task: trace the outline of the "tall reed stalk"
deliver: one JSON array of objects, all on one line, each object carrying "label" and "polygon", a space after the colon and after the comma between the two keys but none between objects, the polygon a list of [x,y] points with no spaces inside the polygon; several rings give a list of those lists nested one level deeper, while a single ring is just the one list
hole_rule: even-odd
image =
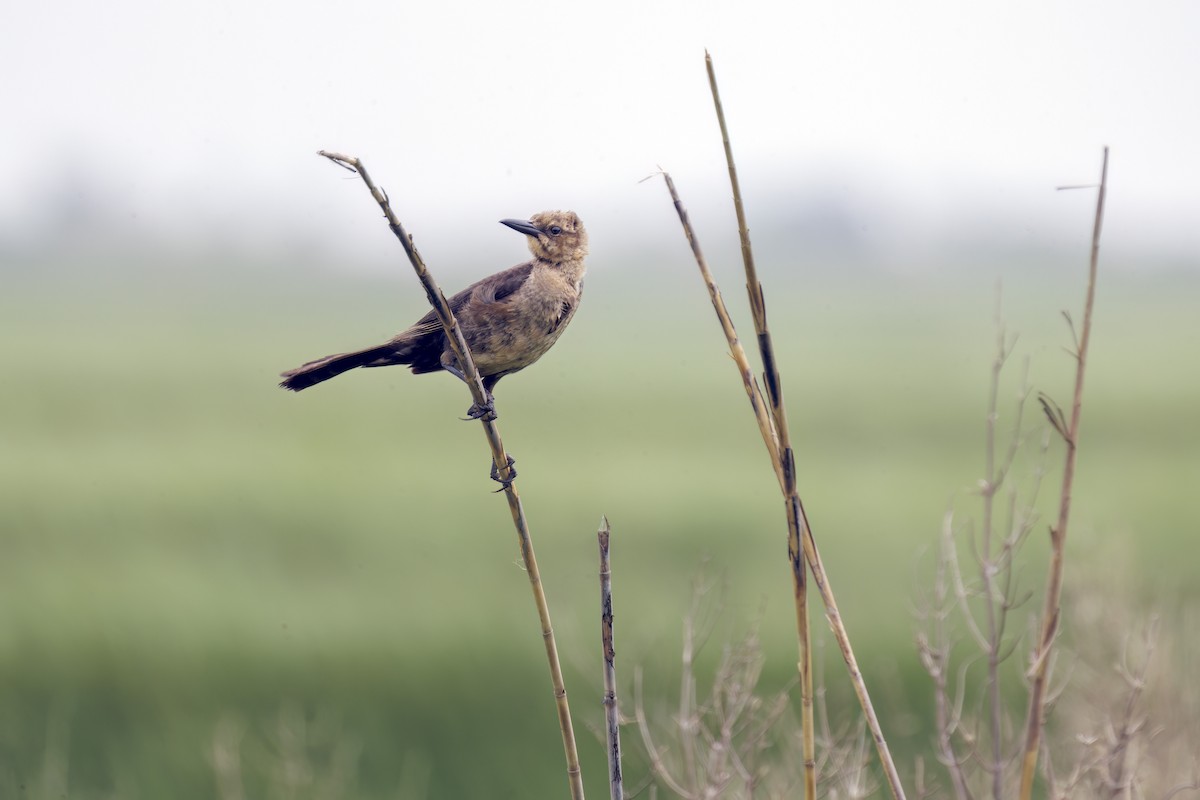
[{"label": "tall reed stalk", "polygon": [[[547,602],[523,506],[512,479],[511,461],[504,447],[494,419],[486,414],[480,418],[498,475],[504,485],[504,491],[518,537],[524,568],[529,579],[542,632],[566,759],[571,800],[582,800],[584,796],[580,765],[563,676]],[[450,345],[464,374],[475,404],[481,407],[486,404],[487,395],[465,339],[444,295],[432,277],[409,235],[391,208],[388,196],[373,182],[361,161],[354,157],[320,150],[320,155],[359,175],[382,210],[391,230],[400,242],[446,334]]]}]

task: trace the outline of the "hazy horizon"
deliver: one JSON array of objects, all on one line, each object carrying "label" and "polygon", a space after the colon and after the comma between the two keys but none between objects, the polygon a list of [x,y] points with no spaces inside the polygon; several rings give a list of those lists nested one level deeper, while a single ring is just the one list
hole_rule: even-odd
[{"label": "hazy horizon", "polygon": [[895,9],[860,2],[818,9],[753,2],[733,13],[719,4],[568,6],[442,7],[361,3],[342,21],[317,4],[171,4],[126,0],[103,8],[81,3],[18,6],[0,38],[0,68],[12,77],[4,104],[12,123],[0,131],[0,248],[33,250],[79,239],[282,254],[325,251],[349,262],[370,262],[392,244],[358,181],[314,155],[320,147],[362,156],[415,236],[458,252],[503,252],[511,236],[494,221],[548,208],[573,207],[589,225],[595,250],[676,247],[677,227],[662,184],[637,182],[660,166],[671,171],[702,232],[728,226],[729,204],[724,163],[702,64],[706,46],[715,59],[753,229],[792,236],[799,246],[863,255],[887,265],[920,263],[936,252],[989,244],[1019,252],[1087,241],[1093,192],[1055,192],[1056,186],[1096,182],[1102,145],[1113,147],[1106,252],[1200,265],[1199,109],[1200,63],[1194,48],[1200,8],[1187,3],[1013,5],[984,11],[931,0]]}]

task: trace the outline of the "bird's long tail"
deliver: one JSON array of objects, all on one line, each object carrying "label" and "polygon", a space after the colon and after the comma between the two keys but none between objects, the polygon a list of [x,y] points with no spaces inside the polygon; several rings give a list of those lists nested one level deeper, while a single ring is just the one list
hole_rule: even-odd
[{"label": "bird's long tail", "polygon": [[280,384],[281,387],[293,391],[299,391],[330,379],[347,371],[361,367],[411,363],[404,353],[399,351],[395,343],[389,343],[358,351],[327,356],[307,363],[281,374],[284,379]]}]

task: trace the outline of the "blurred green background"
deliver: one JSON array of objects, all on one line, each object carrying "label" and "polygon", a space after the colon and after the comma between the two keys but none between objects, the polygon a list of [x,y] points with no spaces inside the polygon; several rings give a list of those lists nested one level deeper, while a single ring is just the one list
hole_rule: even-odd
[{"label": "blurred green background", "polygon": [[[537,624],[504,499],[493,493],[480,426],[458,421],[470,396],[448,375],[414,377],[402,369],[360,371],[297,396],[274,388],[278,370],[388,336],[424,310],[410,268],[362,276],[260,260],[131,259],[10,254],[0,304],[0,486],[0,797],[231,797],[219,775],[239,772],[248,797],[548,797],[563,793],[561,750]],[[636,664],[645,667],[648,703],[657,706],[676,694],[680,632],[693,578],[702,571],[727,584],[727,606],[702,661],[710,670],[721,646],[761,622],[767,693],[788,681],[796,659],[782,508],[766,457],[705,293],[680,237],[678,251],[658,259],[594,259],[584,304],[569,333],[541,363],[499,385],[500,430],[514,455],[564,661],[589,791],[603,794],[603,750],[591,732],[601,718],[595,532],[602,512],[612,521],[618,664],[626,691]],[[1073,371],[1059,309],[1081,306],[1086,249],[1057,258],[982,266],[955,264],[899,276],[851,264],[810,266],[759,256],[798,449],[801,489],[850,633],[905,772],[929,743],[931,704],[913,644],[913,599],[926,584],[944,510],[972,511],[971,489],[979,478],[997,279],[1002,278],[1007,327],[1021,335],[1003,394],[1000,428],[1007,431],[1022,356],[1031,357],[1031,384],[1067,404]],[[1190,544],[1200,517],[1186,490],[1200,479],[1197,277],[1184,272],[1135,270],[1103,263],[1069,549],[1068,588],[1121,573],[1130,606],[1169,613],[1199,599]],[[855,709],[832,647],[823,667],[834,713],[849,719]],[[744,338],[751,332],[735,260],[717,267]],[[1036,590],[1043,574],[1044,524],[1022,554],[1021,580]],[[1053,444],[1040,509],[1052,510],[1063,451]]]}]

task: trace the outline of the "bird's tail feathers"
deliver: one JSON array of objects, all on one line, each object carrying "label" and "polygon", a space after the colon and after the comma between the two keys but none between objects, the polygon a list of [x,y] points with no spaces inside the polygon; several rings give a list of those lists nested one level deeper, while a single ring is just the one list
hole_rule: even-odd
[{"label": "bird's tail feathers", "polygon": [[280,387],[293,391],[299,391],[337,376],[345,372],[356,368],[410,363],[410,356],[399,350],[393,342],[357,351],[332,355],[306,363],[281,375],[285,379],[280,383]]}]

